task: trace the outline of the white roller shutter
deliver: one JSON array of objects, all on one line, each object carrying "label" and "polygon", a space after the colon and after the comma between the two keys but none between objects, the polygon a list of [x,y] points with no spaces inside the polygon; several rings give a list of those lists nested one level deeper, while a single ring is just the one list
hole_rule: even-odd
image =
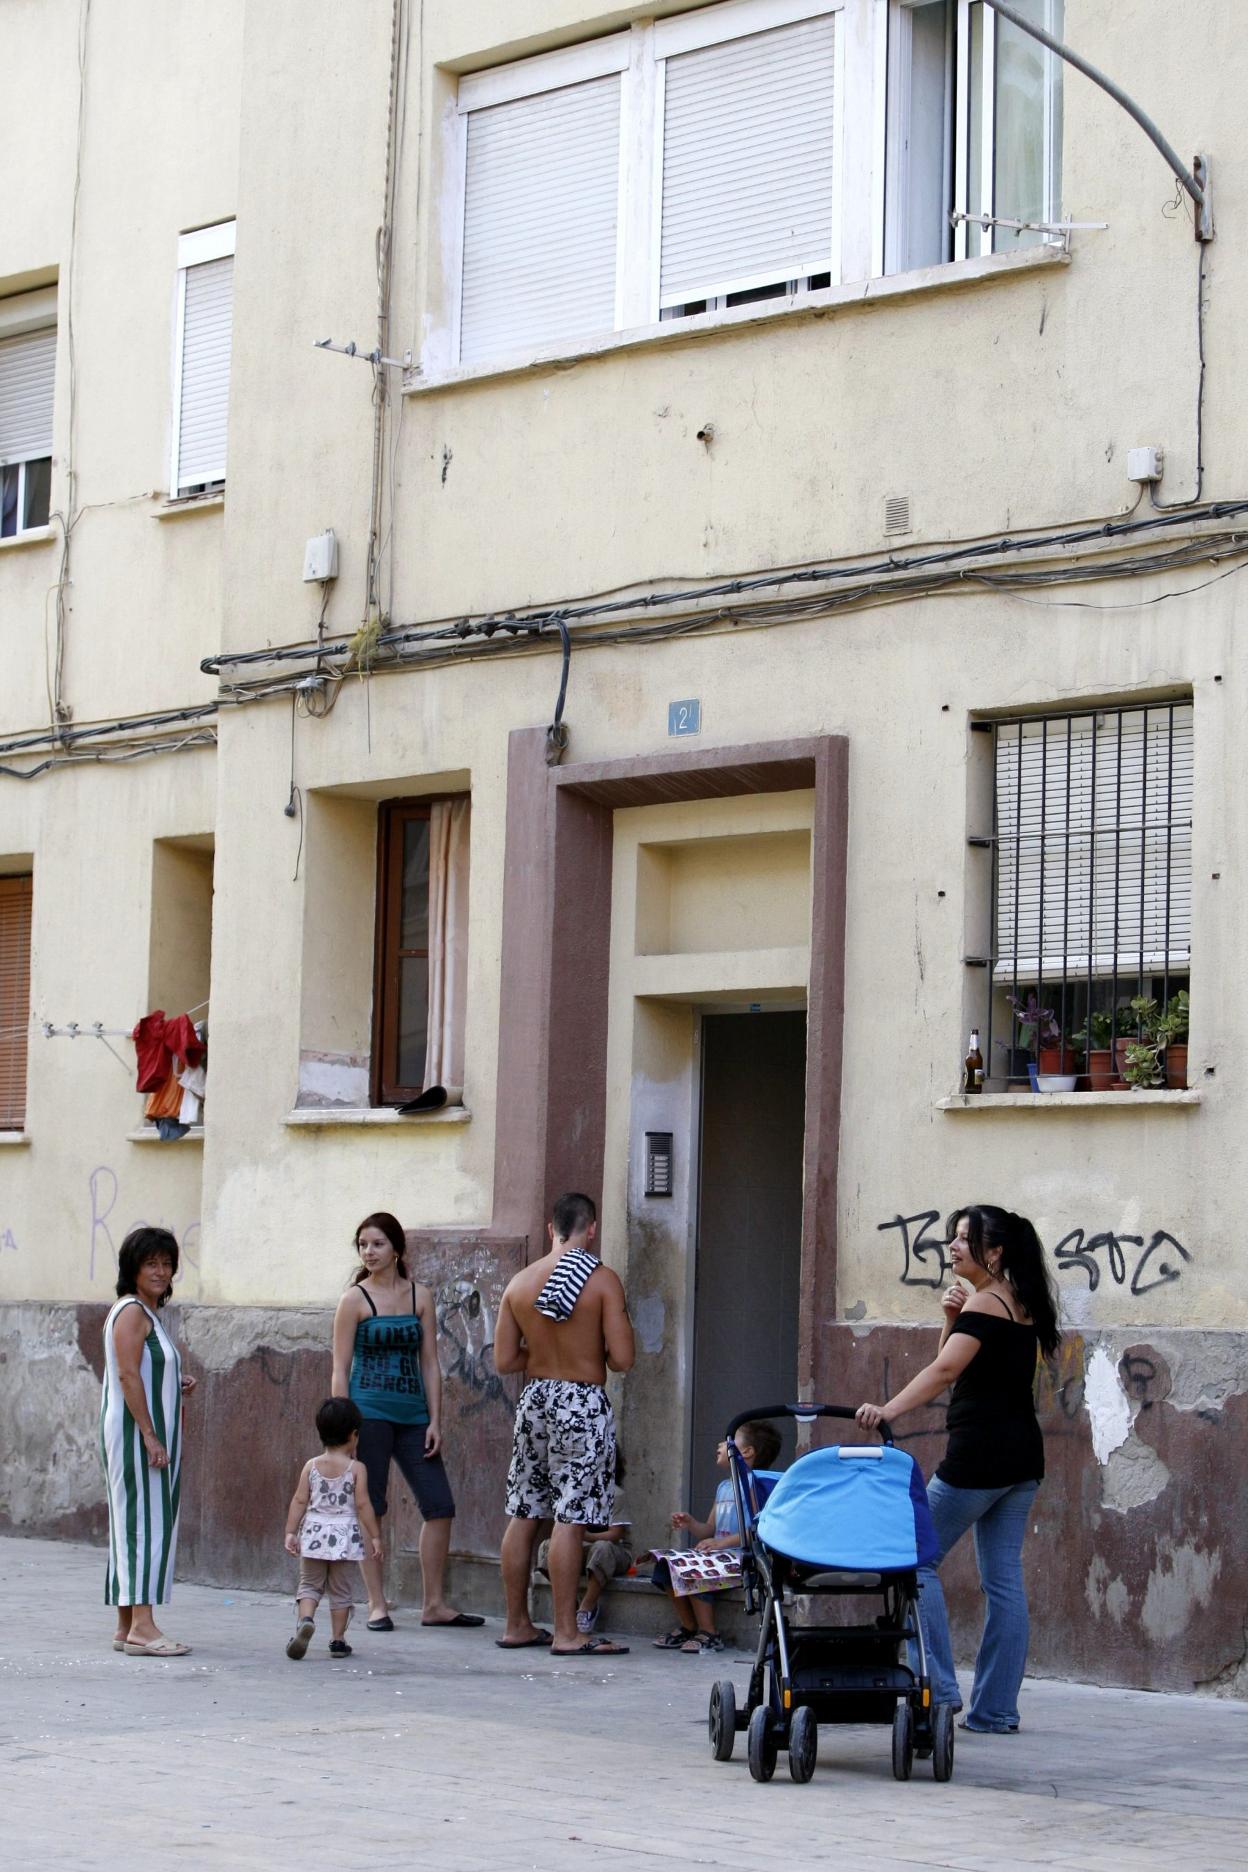
[{"label": "white roller shutter", "polygon": [[1190,963],[1193,783],[1193,712],[1190,703],[997,727],[997,979],[1022,982],[1186,970]]},{"label": "white roller shutter", "polygon": [[468,112],[460,349],[461,362],[471,363],[517,350],[607,332],[614,327],[620,139],[620,77],[611,75]]},{"label": "white roller shutter", "polygon": [[55,327],[0,340],[0,463],[12,463],[51,456],[56,336]]},{"label": "white roller shutter", "polygon": [[181,355],[179,367],[175,494],[206,483],[224,480],[226,472],[228,395],[231,349],[233,256],[228,256],[185,268]]},{"label": "white roller shutter", "polygon": [[836,15],[828,15],[671,56],[665,61],[660,299],[664,307],[742,287],[827,271],[831,263],[834,204],[834,120]]}]

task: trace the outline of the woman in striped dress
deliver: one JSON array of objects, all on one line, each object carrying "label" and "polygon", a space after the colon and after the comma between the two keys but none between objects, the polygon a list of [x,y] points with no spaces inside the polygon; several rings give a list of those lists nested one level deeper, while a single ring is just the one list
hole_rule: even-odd
[{"label": "woman in striped dress", "polygon": [[186,1655],[191,1647],[166,1639],[153,1620],[152,1607],[171,1598],[178,1521],[182,1435],[182,1401],[197,1381],[182,1375],[179,1353],[157,1316],[171,1295],[180,1256],[176,1239],[167,1230],[144,1226],[132,1230],[119,1249],[118,1299],[104,1323],[104,1381],[99,1431],[109,1507],[109,1550],[105,1602],[119,1608],[113,1648],[126,1654],[171,1657]]}]

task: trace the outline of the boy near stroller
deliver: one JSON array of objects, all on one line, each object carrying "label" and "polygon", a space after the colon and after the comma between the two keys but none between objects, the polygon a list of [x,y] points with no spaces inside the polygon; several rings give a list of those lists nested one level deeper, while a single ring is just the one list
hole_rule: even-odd
[{"label": "boy near stroller", "polygon": [[329,1593],[331,1627],[330,1656],[345,1657],[352,1653],[345,1636],[353,1608],[353,1564],[367,1555],[378,1560],[382,1553],[380,1529],[369,1498],[365,1466],[355,1458],[362,1413],[352,1400],[336,1397],[325,1400],[315,1415],[323,1453],[304,1464],[289,1507],[285,1537],[286,1551],[300,1558],[296,1629],[286,1646],[287,1657],[303,1659],[313,1634],[316,1609],[323,1594]]},{"label": "boy near stroller", "polygon": [[[652,1577],[654,1583],[668,1594],[679,1623],[653,1642],[656,1648],[695,1654],[724,1650],[724,1641],[715,1629],[714,1594],[678,1595],[673,1591],[668,1563],[658,1559]],[[740,1550],[741,1535],[730,1474],[718,1486],[711,1510],[703,1523],[681,1509],[670,1516],[673,1529],[685,1529],[695,1536],[697,1552]],[[772,1424],[764,1421],[750,1421],[739,1427],[733,1440],[748,1470],[769,1469],[779,1454],[782,1439]],[[727,1442],[720,1443],[717,1450],[718,1467],[729,1470]]]}]

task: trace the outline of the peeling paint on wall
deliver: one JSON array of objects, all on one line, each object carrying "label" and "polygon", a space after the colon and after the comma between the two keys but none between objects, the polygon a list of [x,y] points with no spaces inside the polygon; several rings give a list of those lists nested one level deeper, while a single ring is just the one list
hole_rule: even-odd
[{"label": "peeling paint on wall", "polygon": [[1134,1431],[1121,1446],[1110,1454],[1102,1472],[1102,1497],[1105,1508],[1125,1514],[1156,1499],[1170,1480],[1170,1471],[1155,1450],[1135,1436]]},{"label": "peeling paint on wall", "polygon": [[637,1338],[643,1352],[649,1355],[657,1355],[663,1347],[666,1312],[664,1301],[659,1294],[644,1295],[633,1303],[631,1311]]},{"label": "peeling paint on wall", "polygon": [[1132,1420],[1131,1404],[1120,1383],[1117,1365],[1103,1346],[1098,1345],[1087,1363],[1084,1380],[1084,1400],[1090,1420],[1093,1447],[1097,1462],[1104,1466],[1130,1435]]},{"label": "peeling paint on wall", "polygon": [[1203,1611],[1208,1609],[1215,1584],[1222,1570],[1221,1551],[1204,1552],[1191,1543],[1176,1544],[1164,1539],[1158,1543],[1158,1563],[1149,1576],[1141,1611],[1142,1622],[1150,1637],[1159,1642],[1180,1636],[1189,1626],[1195,1606]]}]

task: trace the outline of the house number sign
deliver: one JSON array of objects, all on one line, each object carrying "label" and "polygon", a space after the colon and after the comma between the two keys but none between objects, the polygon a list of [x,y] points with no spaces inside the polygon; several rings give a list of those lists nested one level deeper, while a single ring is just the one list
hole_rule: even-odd
[{"label": "house number sign", "polygon": [[670,736],[696,735],[700,733],[701,721],[701,705],[698,697],[669,702],[668,712],[668,732]]}]

